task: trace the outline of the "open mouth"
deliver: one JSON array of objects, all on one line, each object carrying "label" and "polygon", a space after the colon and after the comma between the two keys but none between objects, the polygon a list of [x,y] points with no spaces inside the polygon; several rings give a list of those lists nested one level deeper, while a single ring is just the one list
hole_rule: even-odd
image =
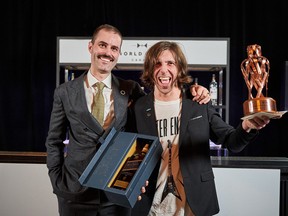
[{"label": "open mouth", "polygon": [[169,84],[171,79],[171,77],[160,77],[157,79],[161,82],[159,83],[165,84]]}]

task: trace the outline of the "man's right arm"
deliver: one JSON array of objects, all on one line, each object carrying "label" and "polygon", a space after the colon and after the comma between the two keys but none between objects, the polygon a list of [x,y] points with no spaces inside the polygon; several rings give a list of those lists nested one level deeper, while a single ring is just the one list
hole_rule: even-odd
[{"label": "man's right arm", "polygon": [[61,174],[61,170],[64,159],[64,150],[65,144],[64,146],[63,139],[64,141],[66,137],[67,125],[67,121],[65,113],[61,99],[58,94],[58,90],[55,90],[54,94],[54,98],[52,111],[51,113],[49,129],[45,144],[47,151],[47,166],[49,171],[49,175],[53,185],[53,180],[57,180],[55,179]]}]

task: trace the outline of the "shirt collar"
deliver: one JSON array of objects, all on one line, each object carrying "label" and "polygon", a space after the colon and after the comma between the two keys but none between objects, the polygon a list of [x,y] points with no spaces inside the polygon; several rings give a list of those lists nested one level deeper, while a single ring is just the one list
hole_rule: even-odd
[{"label": "shirt collar", "polygon": [[[90,70],[89,69],[87,76],[88,81],[88,85],[91,87],[98,82],[100,81],[96,79],[92,74]],[[106,87],[111,89],[111,84],[112,80],[111,82],[112,78],[111,73],[107,76],[107,78],[102,81],[105,85]]]}]

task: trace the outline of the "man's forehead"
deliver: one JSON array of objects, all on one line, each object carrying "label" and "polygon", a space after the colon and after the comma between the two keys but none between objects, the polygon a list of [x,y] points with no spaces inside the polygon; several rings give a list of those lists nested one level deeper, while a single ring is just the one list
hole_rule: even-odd
[{"label": "man's forehead", "polygon": [[101,30],[98,34],[96,38],[96,41],[100,42],[101,41],[107,43],[107,44],[115,46],[120,47],[121,43],[121,37],[116,33],[112,31],[109,31]]},{"label": "man's forehead", "polygon": [[169,50],[165,50],[163,51],[159,54],[158,59],[161,59],[174,60],[175,58],[173,54],[174,53]]}]

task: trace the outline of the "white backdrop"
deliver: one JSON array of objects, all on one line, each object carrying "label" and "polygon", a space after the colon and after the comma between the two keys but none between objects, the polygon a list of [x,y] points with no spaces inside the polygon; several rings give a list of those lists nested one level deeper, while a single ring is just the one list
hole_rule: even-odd
[{"label": "white backdrop", "polygon": [[[220,207],[220,213],[216,216],[274,216],[279,215],[280,185],[280,170],[276,169],[264,169],[220,168],[213,168],[215,175],[216,184]],[[52,193],[52,189],[48,175],[48,171],[45,164],[28,164],[6,163],[0,163],[0,216],[57,216],[58,212],[56,196]]]}]

